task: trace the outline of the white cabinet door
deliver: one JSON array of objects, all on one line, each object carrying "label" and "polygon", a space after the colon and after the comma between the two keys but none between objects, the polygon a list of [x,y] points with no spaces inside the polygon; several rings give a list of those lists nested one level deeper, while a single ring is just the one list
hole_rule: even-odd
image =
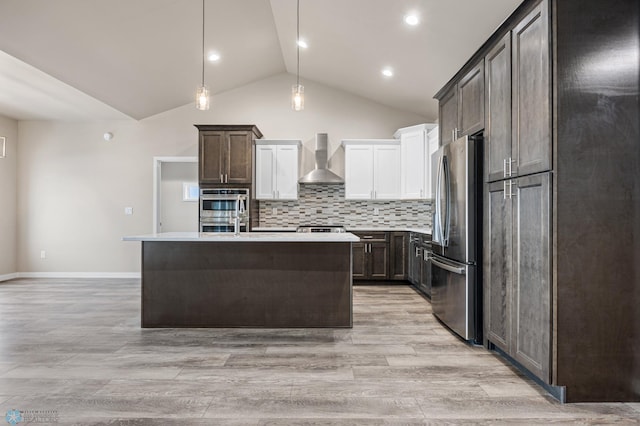
[{"label": "white cabinet door", "polygon": [[261,144],[256,146],[256,182],[255,186],[256,190],[256,199],[268,200],[275,199],[297,199],[298,195],[298,145],[294,144],[274,145]]},{"label": "white cabinet door", "polygon": [[425,176],[428,170],[425,163],[427,146],[425,130],[419,130],[411,132],[402,133],[400,138],[401,142],[401,194],[403,199],[422,199],[426,197]]},{"label": "white cabinet door", "polygon": [[373,147],[370,145],[347,145],[345,148],[345,199],[371,199],[373,195],[373,178],[374,174],[373,169],[374,165],[373,154]]},{"label": "white cabinet door", "polygon": [[378,200],[401,199],[400,169],[400,145],[373,145],[373,167],[374,173],[373,198]]},{"label": "white cabinet door", "polygon": [[276,197],[279,199],[298,199],[298,145],[281,145],[277,146],[275,162]]},{"label": "white cabinet door", "polygon": [[274,199],[276,194],[275,167],[276,146],[271,145],[256,145],[256,171],[255,175],[256,199]]}]

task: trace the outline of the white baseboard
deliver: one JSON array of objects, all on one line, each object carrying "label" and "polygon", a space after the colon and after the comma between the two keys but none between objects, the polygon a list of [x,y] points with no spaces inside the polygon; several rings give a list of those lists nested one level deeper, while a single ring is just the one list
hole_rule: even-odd
[{"label": "white baseboard", "polygon": [[6,281],[17,278],[18,276],[18,274],[17,273],[14,273],[10,274],[0,275],[0,282],[5,281]]},{"label": "white baseboard", "polygon": [[137,279],[141,278],[141,272],[19,272],[12,278],[120,278]]}]

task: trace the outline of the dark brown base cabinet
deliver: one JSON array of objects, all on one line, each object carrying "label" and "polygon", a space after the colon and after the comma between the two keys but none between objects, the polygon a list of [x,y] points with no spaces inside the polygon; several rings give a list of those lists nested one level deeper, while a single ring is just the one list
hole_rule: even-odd
[{"label": "dark brown base cabinet", "polygon": [[390,280],[406,280],[408,277],[408,263],[407,259],[408,239],[408,232],[389,232],[390,246]]},{"label": "dark brown base cabinet", "polygon": [[361,242],[353,244],[353,279],[362,283],[368,281],[376,281],[401,282],[408,279],[408,263],[407,259],[408,239],[408,232],[376,231],[361,231],[353,233],[361,238]]},{"label": "dark brown base cabinet", "polygon": [[544,381],[550,384],[551,332],[550,207],[550,172],[516,179],[488,184],[485,196],[485,229],[487,234],[484,259],[484,280],[491,284],[486,287],[489,291],[485,295],[484,320],[487,339]]},{"label": "dark brown base cabinet", "polygon": [[431,236],[427,234],[411,233],[409,238],[408,263],[408,281],[424,294],[429,297],[431,296],[431,261],[429,257],[431,250]]},{"label": "dark brown base cabinet", "polygon": [[636,0],[621,0],[605,4],[598,0],[525,0],[438,94],[443,132],[441,139],[446,144],[444,128],[460,122],[454,103],[460,102],[460,83],[479,66],[484,66],[484,176],[485,180],[483,246],[484,333],[487,346],[496,349],[547,387],[555,396],[568,402],[640,401],[640,237],[640,84],[640,3]]},{"label": "dark brown base cabinet", "polygon": [[389,269],[390,252],[387,232],[356,232],[355,234],[361,238],[361,243],[353,243],[353,280],[389,280]]}]

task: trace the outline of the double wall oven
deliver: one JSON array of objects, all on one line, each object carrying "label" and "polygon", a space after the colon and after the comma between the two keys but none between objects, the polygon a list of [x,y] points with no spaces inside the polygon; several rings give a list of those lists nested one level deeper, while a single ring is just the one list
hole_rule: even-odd
[{"label": "double wall oven", "polygon": [[249,230],[250,198],[250,190],[247,188],[239,188],[235,189],[227,188],[202,188],[200,191],[200,232],[234,232],[236,215],[240,212],[239,221],[240,232],[245,232]]}]

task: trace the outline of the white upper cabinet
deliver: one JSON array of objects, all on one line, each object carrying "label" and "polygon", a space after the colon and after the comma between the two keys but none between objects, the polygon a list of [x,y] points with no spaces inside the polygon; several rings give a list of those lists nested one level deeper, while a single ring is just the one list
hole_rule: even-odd
[{"label": "white upper cabinet", "polygon": [[256,199],[269,200],[277,199],[284,200],[298,199],[299,152],[300,140],[256,140],[255,153],[255,193]]},{"label": "white upper cabinet", "polygon": [[387,200],[400,199],[401,192],[400,177],[400,144],[398,140],[392,139],[377,139],[357,140],[351,139],[342,141],[345,151],[345,198],[355,200]]},{"label": "white upper cabinet", "polygon": [[423,124],[400,129],[393,135],[400,140],[401,162],[400,170],[401,194],[402,199],[432,199],[431,176],[431,155],[437,150],[438,146],[437,125],[433,124]]}]

